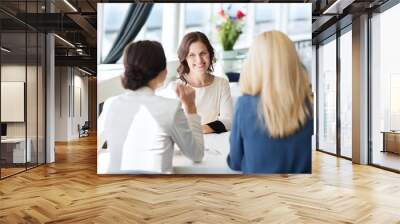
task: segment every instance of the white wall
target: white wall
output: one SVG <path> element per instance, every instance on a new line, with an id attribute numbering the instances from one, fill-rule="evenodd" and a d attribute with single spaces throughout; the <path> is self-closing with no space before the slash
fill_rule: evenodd
<path id="1" fill-rule="evenodd" d="M 88 121 L 88 79 L 85 75 L 85 77 L 81 76 L 82 73 L 76 74 L 77 70 L 75 70 L 74 81 L 73 86 L 74 84 L 74 90 L 72 98 L 74 99 L 74 106 L 72 115 L 73 115 L 72 123 L 71 128 L 72 126 L 71 134 L 74 138 L 78 137 L 79 133 L 78 132 L 78 127 L 77 129 L 78 123 L 81 127 L 83 125 L 85 121 Z"/>
<path id="2" fill-rule="evenodd" d="M 15 63 L 11 64 L 2 64 L 1 69 L 2 82 L 22 82 L 26 85 L 19 90 L 19 94 L 24 95 L 25 91 L 24 87 L 26 86 L 26 101 L 24 96 L 21 97 L 20 108 L 4 107 L 1 108 L 2 112 L 13 113 L 21 113 L 22 119 L 20 122 L 6 122 L 7 126 L 7 137 L 12 138 L 24 138 L 25 134 L 30 141 L 32 161 L 36 162 L 37 154 L 38 153 L 39 163 L 44 163 L 44 153 L 45 147 L 44 136 L 45 132 L 44 128 L 45 122 L 44 111 L 44 102 L 45 98 L 44 93 L 44 75 L 42 72 L 42 67 Z M 2 89 L 2 94 L 8 94 L 3 92 L 6 89 Z M 7 95 L 2 95 L 2 97 L 8 98 Z M 26 111 L 26 120 L 24 115 Z"/>
<path id="3" fill-rule="evenodd" d="M 24 118 L 25 86 L 25 82 L 6 82 L 2 81 L 1 84 L 1 122 L 24 122 Z"/>
<path id="4" fill-rule="evenodd" d="M 12 64 L 4 65 L 4 63 L 1 67 L 1 81 L 9 81 L 14 82 L 12 81 L 24 82 L 26 83 L 25 77 L 26 73 L 26 69 L 25 65 Z M 7 136 L 10 137 L 25 137 L 25 122 L 7 122 Z M 10 108 L 1 108 L 1 110 L 7 110 Z"/>
<path id="5" fill-rule="evenodd" d="M 69 67 L 56 67 L 55 86 L 56 86 L 55 97 L 55 141 L 70 141 L 79 137 L 78 128 L 78 123 L 81 127 L 88 119 L 88 78 L 82 75 L 84 74 L 75 68 Z"/>
<path id="6" fill-rule="evenodd" d="M 69 96 L 68 95 L 68 86 L 70 82 L 68 74 L 68 67 L 56 67 L 55 70 L 55 141 L 67 141 L 68 137 L 67 132 L 68 132 L 67 128 L 67 120 L 69 116 L 68 105 Z"/>
<path id="7" fill-rule="evenodd" d="M 26 74 L 26 70 L 30 75 L 35 68 L 33 66 L 29 66 L 14 64 L 6 64 L 1 66 L 1 81 L 11 81 L 26 82 L 25 78 Z M 7 122 L 7 137 L 25 137 L 25 130 L 26 122 Z M 35 101 L 31 98 L 36 98 L 36 89 L 34 89 L 34 92 L 30 92 L 31 89 L 29 87 L 27 95 L 28 99 L 27 100 L 28 103 Z M 36 114 L 31 113 L 27 113 L 28 122 L 35 120 L 36 122 Z M 28 125 L 28 129 L 33 128 L 33 125 Z M 6 110 L 10 108 L 1 108 L 1 110 Z M 30 84 L 36 85 L 36 81 Z M 30 105 L 36 108 L 36 103 L 35 105 Z M 28 137 L 30 132 L 32 131 L 28 130 Z M 29 82 L 33 82 L 30 79 Z M 36 126 L 34 128 L 36 131 Z"/>

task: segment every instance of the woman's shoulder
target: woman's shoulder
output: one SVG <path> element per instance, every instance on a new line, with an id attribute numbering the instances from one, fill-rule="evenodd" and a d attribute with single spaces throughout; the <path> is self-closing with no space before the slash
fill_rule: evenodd
<path id="1" fill-rule="evenodd" d="M 166 112 L 175 110 L 180 104 L 180 101 L 177 99 L 176 94 L 173 90 L 173 87 L 169 87 L 164 89 L 155 91 L 154 94 L 144 95 L 138 94 L 134 91 L 129 91 L 114 97 L 110 100 L 114 102 L 120 102 L 125 104 L 129 101 L 129 105 L 134 107 L 141 104 L 148 105 L 152 105 L 151 108 Z"/>
<path id="2" fill-rule="evenodd" d="M 238 102 L 244 103 L 251 102 L 258 102 L 259 98 L 259 96 L 255 96 L 247 94 L 244 94 L 239 97 L 238 98 Z"/>
<path id="3" fill-rule="evenodd" d="M 116 102 L 121 98 L 126 95 L 127 95 L 126 91 L 125 93 L 122 93 L 118 95 L 112 96 L 108 98 L 104 101 L 104 107 L 108 106 Z"/>
<path id="4" fill-rule="evenodd" d="M 218 76 L 211 74 L 212 77 L 213 75 L 214 81 L 216 84 L 225 85 L 229 85 L 229 83 L 228 79 L 227 79 L 223 77 Z"/>
<path id="5" fill-rule="evenodd" d="M 213 89 L 220 91 L 220 90 L 224 90 L 228 91 L 230 88 L 229 82 L 226 78 L 218 76 L 212 75 L 214 79 L 212 83 L 208 88 Z"/>
<path id="6" fill-rule="evenodd" d="M 113 113 L 114 113 L 116 107 L 117 107 L 122 104 L 120 103 L 123 102 L 123 98 L 128 94 L 125 92 L 118 95 L 112 96 L 106 99 L 102 102 L 100 108 L 101 106 L 101 114 L 107 114 L 110 110 L 112 114 Z"/>
<path id="7" fill-rule="evenodd" d="M 258 96 L 254 96 L 246 94 L 243 94 L 237 98 L 236 107 L 241 108 L 245 108 L 243 109 L 248 110 L 252 108 L 257 108 L 257 104 L 259 100 L 259 98 Z"/>
<path id="8" fill-rule="evenodd" d="M 171 96 L 173 95 L 164 96 L 166 95 L 160 95 L 156 94 L 155 97 L 155 98 L 161 106 L 163 106 L 167 108 L 174 108 L 180 104 L 180 102 L 177 98 L 176 93 L 174 91 L 170 91 L 172 92 L 176 95 Z"/>

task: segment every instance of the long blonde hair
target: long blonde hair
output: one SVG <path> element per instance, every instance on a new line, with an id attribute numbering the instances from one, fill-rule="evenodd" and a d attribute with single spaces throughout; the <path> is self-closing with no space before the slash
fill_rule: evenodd
<path id="1" fill-rule="evenodd" d="M 291 135 L 303 126 L 312 113 L 312 94 L 307 73 L 299 58 L 293 42 L 283 33 L 278 31 L 270 31 L 262 33 L 258 36 L 250 47 L 248 57 L 244 65 L 240 78 L 240 88 L 242 93 L 255 96 L 259 94 L 260 100 L 258 110 L 258 114 L 262 119 L 271 137 L 280 138 Z"/>

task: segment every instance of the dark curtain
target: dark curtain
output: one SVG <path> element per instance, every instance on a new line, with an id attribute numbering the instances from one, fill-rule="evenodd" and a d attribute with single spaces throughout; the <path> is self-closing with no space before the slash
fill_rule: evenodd
<path id="1" fill-rule="evenodd" d="M 115 63 L 121 58 L 124 49 L 126 45 L 134 39 L 141 29 L 146 21 L 151 11 L 153 4 L 149 3 L 138 3 L 134 4 L 131 4 L 127 14 L 126 18 L 114 43 L 110 51 L 106 57 L 103 61 L 104 64 L 110 64 Z"/>

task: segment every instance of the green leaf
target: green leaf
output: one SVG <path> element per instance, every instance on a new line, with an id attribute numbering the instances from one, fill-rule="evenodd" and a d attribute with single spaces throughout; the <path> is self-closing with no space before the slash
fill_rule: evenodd
<path id="1" fill-rule="evenodd" d="M 237 21 L 232 21 L 231 19 L 227 19 L 227 21 L 221 24 L 221 26 L 219 32 L 219 40 L 222 46 L 225 51 L 229 50 L 233 50 L 234 45 L 242 32 L 242 28 L 241 24 Z"/>

